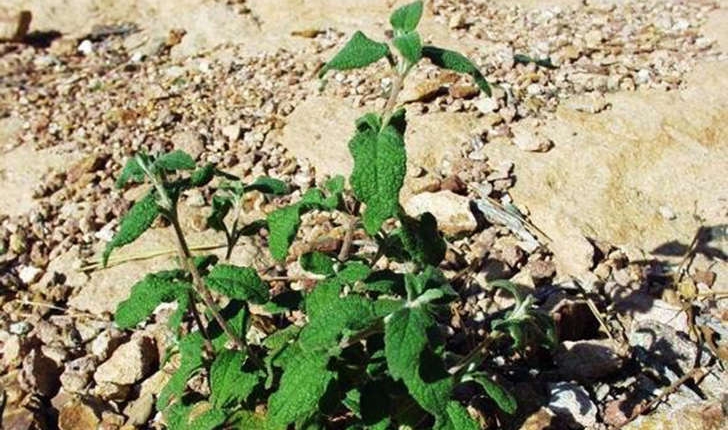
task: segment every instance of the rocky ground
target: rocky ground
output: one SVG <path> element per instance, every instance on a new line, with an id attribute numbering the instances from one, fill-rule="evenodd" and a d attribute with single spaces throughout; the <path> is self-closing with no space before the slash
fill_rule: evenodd
<path id="1" fill-rule="evenodd" d="M 491 362 L 519 399 L 519 414 L 504 422 L 485 415 L 489 428 L 726 428 L 728 375 L 722 366 L 727 358 L 728 148 L 728 4 L 723 1 L 478 1 L 434 0 L 428 3 L 421 30 L 428 41 L 469 54 L 496 88 L 488 98 L 468 79 L 423 65 L 401 93 L 407 103 L 409 170 L 403 197 L 408 213 L 433 212 L 451 243 L 445 268 L 463 297 L 448 330 L 452 346 L 484 333 L 491 315 L 512 305 L 511 299 L 488 288 L 488 280 L 508 278 L 532 292 L 556 320 L 561 342 L 551 356 L 519 357 L 505 351 Z M 5 429 L 163 428 L 162 418 L 152 405 L 175 363 L 159 361 L 175 339 L 165 323 L 170 309 L 158 309 L 155 321 L 133 332 L 119 331 L 111 321 L 111 313 L 143 273 L 172 266 L 173 239 L 161 225 L 145 234 L 137 246 L 117 252 L 106 270 L 97 267 L 99 252 L 116 230 L 118 218 L 144 190 L 117 191 L 113 185 L 127 156 L 141 149 L 156 151 L 178 148 L 248 179 L 266 174 L 295 184 L 299 194 L 332 174 L 347 173 L 351 166 L 346 146 L 354 119 L 367 110 L 380 108 L 391 83 L 383 64 L 353 73 L 333 74 L 322 90 L 315 73 L 356 28 L 381 40 L 394 1 L 197 0 L 116 2 L 107 0 L 5 0 L 0 3 L 0 40 L 0 61 L 0 319 L 2 422 Z M 182 211 L 191 246 L 220 253 L 224 239 L 204 224 L 210 192 L 190 192 L 183 198 Z M 338 216 L 315 213 L 307 217 L 293 253 L 340 247 L 344 231 Z M 297 274 L 297 263 L 275 264 L 265 248 L 265 236 L 240 242 L 232 260 L 273 276 Z M 286 202 L 251 196 L 243 216 L 253 220 Z M 15 38 L 19 10 L 32 11 L 28 35 Z M 553 68 L 516 61 L 518 53 L 551 61 Z M 303 288 L 300 282 L 273 282 L 273 288 Z M 523 217 L 508 216 L 503 207 L 517 208 Z"/>

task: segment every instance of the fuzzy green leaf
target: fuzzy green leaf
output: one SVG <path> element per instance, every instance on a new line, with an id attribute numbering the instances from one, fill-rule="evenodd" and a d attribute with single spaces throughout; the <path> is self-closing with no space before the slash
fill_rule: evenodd
<path id="1" fill-rule="evenodd" d="M 213 229 L 222 232 L 227 232 L 227 227 L 225 226 L 224 219 L 232 208 L 233 204 L 229 197 L 221 195 L 214 195 L 212 201 L 212 209 L 210 214 L 207 219 L 207 224 Z"/>
<path id="2" fill-rule="evenodd" d="M 510 415 L 514 414 L 517 408 L 517 403 L 515 397 L 507 390 L 500 385 L 493 381 L 489 375 L 483 372 L 476 372 L 467 375 L 467 379 L 471 379 L 481 385 L 487 394 L 498 406 L 503 411 Z"/>
<path id="3" fill-rule="evenodd" d="M 228 421 L 228 424 L 232 425 L 231 429 L 242 430 L 247 430 L 251 429 L 260 430 L 284 430 L 286 426 L 275 425 L 270 422 L 265 414 L 258 412 L 254 412 L 247 410 L 241 410 L 235 412 Z"/>
<path id="4" fill-rule="evenodd" d="M 169 279 L 161 274 L 149 274 L 133 286 L 129 297 L 118 305 L 115 314 L 115 322 L 121 329 L 131 328 L 148 318 L 159 304 L 174 301 L 182 297 L 186 297 L 192 286 L 189 282 L 182 281 L 175 279 Z"/>
<path id="5" fill-rule="evenodd" d="M 203 358 L 202 351 L 204 340 L 201 333 L 197 331 L 182 338 L 179 343 L 180 364 L 178 369 L 172 376 L 160 393 L 157 399 L 157 410 L 164 410 L 173 398 L 180 398 L 184 392 L 188 380 L 203 364 Z"/>
<path id="6" fill-rule="evenodd" d="M 189 181 L 191 187 L 198 187 L 206 185 L 212 180 L 216 173 L 215 165 L 211 163 L 208 163 L 203 166 L 197 169 L 190 175 Z"/>
<path id="7" fill-rule="evenodd" d="M 326 354 L 314 353 L 302 353 L 291 357 L 280 381 L 280 388 L 269 397 L 269 417 L 274 424 L 286 425 L 307 417 L 317 410 L 319 401 L 325 393 L 335 374 L 327 369 L 329 358 Z"/>
<path id="8" fill-rule="evenodd" d="M 332 276 L 335 274 L 334 265 L 336 260 L 321 252 L 316 251 L 314 252 L 310 252 L 302 255 L 299 260 L 301 266 L 305 271 L 326 276 Z"/>
<path id="9" fill-rule="evenodd" d="M 195 160 L 188 154 L 181 150 L 176 150 L 160 156 L 154 163 L 154 166 L 168 171 L 187 170 L 191 170 L 195 168 Z"/>
<path id="10" fill-rule="evenodd" d="M 184 294 L 177 297 L 177 307 L 170 317 L 169 317 L 166 325 L 174 331 L 178 331 L 182 325 L 183 320 L 187 313 L 191 304 L 192 297 L 188 294 Z"/>
<path id="11" fill-rule="evenodd" d="M 179 402 L 166 409 L 165 413 L 166 423 L 168 428 L 178 430 L 214 430 L 220 428 L 225 422 L 227 418 L 225 411 L 216 408 L 212 408 L 202 411 L 198 414 L 199 403 L 194 403 L 190 404 Z M 194 411 L 196 416 L 191 416 Z"/>
<path id="12" fill-rule="evenodd" d="M 400 111 L 393 116 L 392 121 L 381 132 L 378 127 L 371 127 L 377 123 L 370 114 L 361 118 L 357 121 L 357 132 L 349 143 L 349 149 L 354 159 L 354 165 L 350 180 L 354 193 L 358 199 L 367 205 L 362 217 L 364 227 L 369 234 L 375 235 L 385 220 L 396 215 L 399 209 L 399 194 L 404 182 L 406 171 L 406 155 L 403 136 L 404 130 L 396 128 L 393 124 L 399 121 L 404 122 L 404 112 Z"/>
<path id="13" fill-rule="evenodd" d="M 145 177 L 145 172 L 138 163 L 137 159 L 133 157 L 128 160 L 119 177 L 116 182 L 116 188 L 123 188 L 129 181 L 136 182 L 143 182 Z"/>
<path id="14" fill-rule="evenodd" d="M 403 6 L 395 10 L 390 17 L 390 23 L 395 31 L 408 32 L 415 30 L 423 14 L 423 2 L 419 0 Z"/>
<path id="15" fill-rule="evenodd" d="M 378 316 L 375 311 L 373 302 L 363 297 L 354 295 L 340 298 L 341 284 L 336 280 L 332 279 L 319 283 L 311 294 L 306 298 L 305 307 L 310 322 L 304 328 L 299 337 L 299 343 L 308 350 L 318 348 L 326 350 L 335 346 L 346 331 L 357 331 L 368 327 Z"/>
<path id="16" fill-rule="evenodd" d="M 154 194 L 151 192 L 135 203 L 129 211 L 123 218 L 120 224 L 118 231 L 111 241 L 107 245 L 103 254 L 102 259 L 103 265 L 106 266 L 110 255 L 114 249 L 118 248 L 131 243 L 141 236 L 153 223 L 160 214 L 160 209 L 156 201 Z"/>
<path id="17" fill-rule="evenodd" d="M 419 34 L 415 31 L 411 31 L 395 37 L 392 42 L 393 44 L 405 59 L 411 64 L 416 64 L 422 57 L 422 43 Z"/>
<path id="18" fill-rule="evenodd" d="M 394 295 L 405 295 L 404 283 L 404 275 L 388 270 L 372 272 L 364 281 L 361 286 L 362 290 Z"/>
<path id="19" fill-rule="evenodd" d="M 353 284 L 359 281 L 362 281 L 370 275 L 372 271 L 367 264 L 359 261 L 349 261 L 344 266 L 337 274 L 337 278 L 344 284 Z"/>
<path id="20" fill-rule="evenodd" d="M 228 326 L 238 338 L 244 338 L 248 326 L 249 314 L 247 304 L 243 301 L 233 299 L 224 307 L 220 313 L 224 320 L 227 321 Z M 213 351 L 221 351 L 226 345 L 229 339 L 222 328 L 219 325 L 214 319 L 208 324 L 208 333 L 212 341 Z"/>
<path id="21" fill-rule="evenodd" d="M 205 278 L 205 282 L 210 288 L 223 294 L 232 299 L 245 300 L 253 303 L 260 304 L 267 302 L 269 297 L 269 293 L 267 285 L 262 281 L 254 269 L 225 264 L 217 264 Z"/>
<path id="22" fill-rule="evenodd" d="M 466 409 L 456 401 L 450 401 L 447 405 L 445 413 L 436 417 L 436 421 L 433 430 L 479 430 L 480 426 L 468 413 Z"/>
<path id="23" fill-rule="evenodd" d="M 327 209 L 331 210 L 336 208 L 340 199 L 340 194 L 333 194 L 326 198 L 322 191 L 313 187 L 304 194 L 299 202 L 276 210 L 267 215 L 267 220 L 268 228 L 270 233 L 269 238 L 269 248 L 273 257 L 277 260 L 282 260 L 286 258 L 288 250 L 295 237 L 301 222 L 301 216 L 308 211 L 315 209 Z"/>
<path id="24" fill-rule="evenodd" d="M 238 351 L 226 350 L 216 356 L 210 370 L 210 383 L 211 395 L 210 400 L 214 408 L 226 408 L 233 407 L 240 403 L 244 403 L 261 380 L 261 376 L 259 372 L 250 373 L 242 370 L 243 364 L 243 353 Z"/>
<path id="25" fill-rule="evenodd" d="M 288 193 L 288 188 L 287 184 L 283 181 L 276 179 L 268 177 L 260 177 L 251 184 L 246 186 L 244 191 L 259 191 L 265 194 L 280 195 L 284 195 Z"/>
<path id="26" fill-rule="evenodd" d="M 445 415 L 453 384 L 452 379 L 439 358 L 430 350 L 427 334 L 435 325 L 434 319 L 422 308 L 412 308 L 406 307 L 396 312 L 387 318 L 385 326 L 385 352 L 389 371 L 393 378 L 402 380 L 407 387 L 409 392 L 422 408 L 436 416 Z"/>
<path id="27" fill-rule="evenodd" d="M 365 67 L 391 54 L 386 43 L 377 42 L 370 39 L 360 31 L 357 31 L 342 49 L 323 67 L 319 73 L 319 77 L 323 77 L 329 70 L 347 70 L 361 68 Z"/>
<path id="28" fill-rule="evenodd" d="M 434 303 L 437 304 L 446 304 L 458 297 L 457 293 L 452 289 L 444 275 L 438 268 L 431 266 L 426 266 L 423 270 L 416 274 L 405 274 L 405 286 L 409 301 L 412 302 L 416 300 L 422 303 L 426 303 L 422 296 L 429 292 L 431 297 L 442 298 Z M 432 295 L 432 291 L 438 291 L 437 295 Z"/>
<path id="29" fill-rule="evenodd" d="M 267 222 L 269 230 L 269 248 L 271 253 L 276 260 L 284 260 L 287 255 L 289 246 L 293 241 L 300 225 L 300 205 L 291 205 L 271 212 L 267 217 Z"/>
<path id="30" fill-rule="evenodd" d="M 419 264 L 437 266 L 444 259 L 447 247 L 445 242 L 438 231 L 437 222 L 434 216 L 428 212 L 420 216 L 419 220 L 403 214 L 399 216 L 402 226 L 400 236 L 404 249 L 409 253 L 413 260 Z"/>
<path id="31" fill-rule="evenodd" d="M 344 191 L 345 185 L 345 180 L 344 176 L 340 175 L 336 175 L 328 180 L 324 183 L 324 187 L 330 193 L 334 195 L 336 194 L 340 194 Z"/>
<path id="32" fill-rule="evenodd" d="M 473 78 L 480 89 L 490 97 L 491 91 L 490 86 L 485 78 L 473 63 L 466 57 L 456 52 L 432 46 L 424 46 L 422 49 L 422 55 L 431 60 L 433 64 L 441 68 L 452 70 L 461 73 L 469 74 Z"/>

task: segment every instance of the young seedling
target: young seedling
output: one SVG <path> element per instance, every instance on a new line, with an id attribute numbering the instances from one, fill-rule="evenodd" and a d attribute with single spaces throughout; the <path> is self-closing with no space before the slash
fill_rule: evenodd
<path id="1" fill-rule="evenodd" d="M 406 171 L 405 130 L 407 125 L 405 110 L 397 106 L 398 93 L 411 70 L 424 58 L 438 66 L 470 75 L 484 92 L 489 93 L 488 82 L 468 59 L 453 51 L 422 44 L 417 28 L 424 9 L 421 0 L 397 9 L 390 18 L 394 36 L 390 44 L 374 41 L 359 31 L 321 71 L 321 78 L 329 71 L 360 68 L 386 58 L 395 77 L 383 112 L 366 114 L 357 120 L 349 148 L 355 163 L 348 181 L 356 204 L 350 231 L 340 252 L 335 255 L 313 252 L 299 256 L 300 266 L 320 279 L 310 293 L 283 292 L 274 297 L 254 269 L 219 262 L 212 256 L 192 256 L 178 218 L 177 203 L 182 191 L 207 186 L 214 177 L 219 178 L 207 224 L 226 235 L 228 261 L 239 238 L 267 228 L 270 253 L 275 260 L 285 260 L 306 212 L 342 210 L 347 181 L 341 175 L 331 179 L 321 188 L 308 189 L 297 202 L 269 213 L 266 218 L 242 227 L 238 225 L 244 194 L 253 190 L 275 196 L 288 192 L 285 182 L 263 177 L 249 185 L 208 165 L 196 169 L 191 157 L 178 151 L 156 157 L 139 154 L 125 166 L 117 185 L 148 180 L 153 188 L 129 210 L 104 255 L 104 263 L 114 249 L 135 241 L 160 215 L 169 222 L 177 239 L 181 268 L 148 275 L 133 287 L 130 297 L 118 306 L 114 319 L 121 328 L 131 328 L 148 319 L 161 302 L 177 302 L 177 310 L 169 320 L 171 326 L 178 328 L 189 315 L 196 329 L 178 335 L 179 366 L 157 399 L 157 408 L 164 412 L 167 427 L 174 429 L 300 429 L 319 428 L 388 429 L 392 428 L 479 429 L 479 424 L 452 394 L 460 384 L 475 383 L 508 415 L 516 411 L 515 399 L 483 369 L 490 348 L 511 337 L 516 349 L 536 344 L 553 345 L 554 337 L 551 320 L 534 309 L 532 298 L 522 297 L 511 283 L 496 283 L 514 294 L 517 305 L 501 319 L 492 322 L 493 330 L 475 350 L 461 357 L 448 352 L 438 322 L 449 320 L 450 304 L 460 298 L 438 267 L 445 255 L 446 246 L 432 214 L 409 217 L 402 208 L 399 199 Z M 251 324 L 250 303 L 273 316 L 277 329 L 259 342 L 247 336 Z M 351 251 L 351 230 L 361 228 L 380 246 L 374 257 Z M 210 394 L 206 397 L 187 388 L 188 379 L 202 372 L 209 380 Z M 381 255 L 402 263 L 403 271 L 376 268 Z M 306 318 L 295 325 L 284 317 L 295 310 Z M 228 304 L 219 309 L 215 294 Z"/>

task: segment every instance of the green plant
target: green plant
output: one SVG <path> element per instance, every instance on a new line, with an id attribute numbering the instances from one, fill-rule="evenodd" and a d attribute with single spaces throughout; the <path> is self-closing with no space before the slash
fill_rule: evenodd
<path id="1" fill-rule="evenodd" d="M 358 32 L 320 72 L 360 68 L 386 57 L 396 75 L 383 113 L 369 113 L 357 120 L 355 134 L 348 144 L 355 163 L 349 180 L 354 200 L 364 205 L 363 212 L 349 210 L 350 228 L 338 256 L 313 251 L 299 257 L 300 266 L 320 279 L 310 293 L 303 295 L 290 291 L 271 297 L 268 287 L 255 270 L 226 263 L 239 237 L 267 228 L 269 250 L 275 259 L 284 260 L 300 226 L 302 214 L 314 210 L 347 212 L 345 178 L 337 177 L 307 192 L 295 203 L 271 212 L 266 218 L 242 227 L 237 224 L 244 194 L 253 191 L 280 196 L 288 191 L 285 182 L 265 177 L 248 184 L 209 165 L 197 168 L 189 155 L 178 151 L 156 157 L 138 153 L 124 168 L 117 185 L 148 180 L 153 188 L 130 209 L 103 255 L 105 263 L 113 249 L 134 242 L 159 216 L 167 220 L 176 235 L 181 268 L 148 275 L 133 287 L 130 297 L 119 305 L 114 319 L 121 328 L 131 328 L 147 319 L 161 302 L 177 302 L 177 309 L 170 319 L 170 326 L 179 328 L 189 316 L 198 330 L 178 334 L 179 367 L 156 400 L 170 429 L 210 429 L 222 427 L 266 429 L 342 427 L 357 429 L 415 428 L 476 429 L 480 427 L 461 403 L 453 398 L 453 390 L 460 384 L 477 383 L 506 414 L 516 411 L 515 399 L 481 368 L 490 347 L 511 335 L 518 349 L 535 342 L 548 345 L 554 341 L 550 321 L 532 308 L 531 298 L 523 298 L 511 283 L 496 284 L 516 295 L 517 307 L 493 324 L 493 332 L 463 357 L 447 352 L 437 324 L 449 317 L 451 303 L 460 297 L 437 267 L 444 258 L 446 247 L 434 217 L 427 212 L 416 219 L 405 214 L 398 200 L 405 175 L 405 111 L 397 108 L 397 95 L 407 74 L 424 57 L 436 65 L 471 75 L 485 93 L 490 88 L 476 67 L 459 53 L 422 45 L 416 29 L 422 13 L 422 2 L 417 1 L 396 10 L 391 16 L 396 52 Z M 207 224 L 226 235 L 228 245 L 225 261 L 191 254 L 178 218 L 177 201 L 183 191 L 208 185 L 216 177 L 217 187 Z M 251 322 L 251 303 L 275 317 L 297 309 L 305 314 L 305 323 L 298 325 L 279 317 L 276 331 L 259 341 L 246 341 Z M 364 231 L 375 238 L 380 248 L 374 256 L 351 252 L 351 234 L 361 220 Z M 186 388 L 189 378 L 206 372 L 211 392 L 206 399 Z M 404 263 L 402 272 L 376 268 L 381 256 Z M 227 304 L 220 309 L 215 295 Z"/>

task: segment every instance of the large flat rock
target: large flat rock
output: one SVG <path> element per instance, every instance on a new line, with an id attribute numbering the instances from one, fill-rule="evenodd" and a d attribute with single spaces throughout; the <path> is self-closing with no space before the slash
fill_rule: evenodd
<path id="1" fill-rule="evenodd" d="M 280 142 L 295 156 L 309 161 L 316 169 L 317 176 L 341 174 L 348 175 L 351 171 L 353 164 L 348 149 L 348 141 L 353 137 L 355 120 L 371 109 L 352 107 L 350 101 L 330 97 L 316 96 L 308 99 L 299 105 L 289 117 L 280 137 Z M 421 115 L 408 115 L 405 140 L 410 164 L 431 171 L 439 169 L 442 160 L 459 152 L 462 144 L 478 129 L 480 122 L 474 114 L 440 112 Z"/>
<path id="2" fill-rule="evenodd" d="M 634 246 L 650 251 L 669 243 L 688 244 L 703 220 L 708 226 L 728 222 L 728 132 L 725 125 L 728 120 L 728 75 L 724 72 L 727 64 L 718 62 L 699 65 L 689 76 L 685 90 L 670 93 L 651 91 L 612 94 L 607 97 L 612 109 L 594 115 L 560 107 L 555 118 L 545 123 L 539 130 L 555 142 L 554 150 L 541 154 L 523 152 L 503 140 L 485 146 L 490 159 L 510 159 L 515 163 L 516 184 L 512 191 L 515 201 L 527 207 L 533 222 L 551 236 L 557 248 L 569 252 L 569 235 L 576 231 L 585 236 L 617 244 Z"/>
<path id="3" fill-rule="evenodd" d="M 66 146 L 59 146 L 52 148 L 40 150 L 34 149 L 30 143 L 18 145 L 22 126 L 22 120 L 12 117 L 0 119 L 0 143 L 14 148 L 9 150 L 0 147 L 0 213 L 12 216 L 16 216 L 24 214 L 31 210 L 36 204 L 33 198 L 33 191 L 45 174 L 53 170 L 62 170 L 79 160 L 81 156 Z"/>

